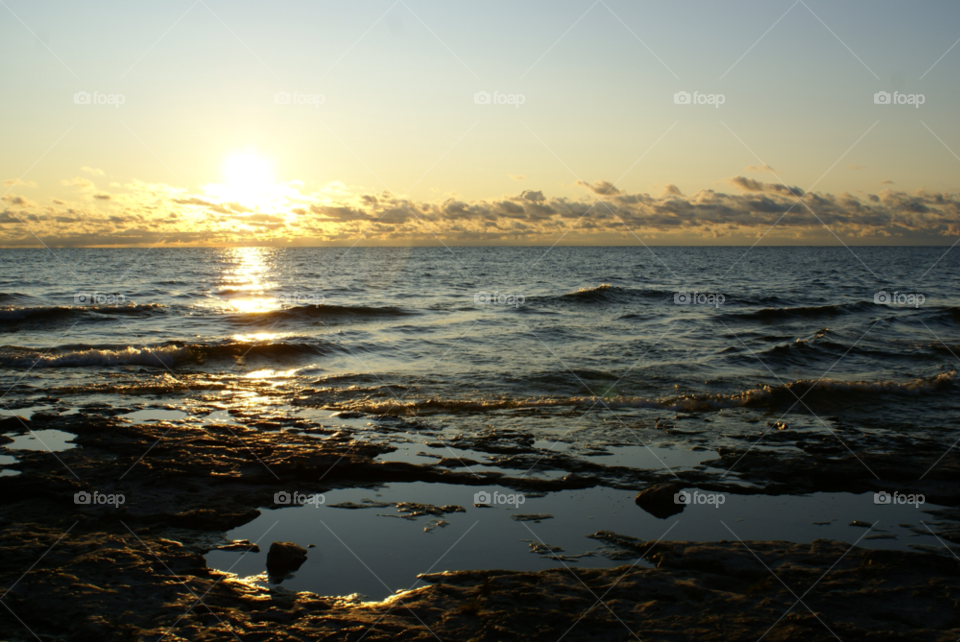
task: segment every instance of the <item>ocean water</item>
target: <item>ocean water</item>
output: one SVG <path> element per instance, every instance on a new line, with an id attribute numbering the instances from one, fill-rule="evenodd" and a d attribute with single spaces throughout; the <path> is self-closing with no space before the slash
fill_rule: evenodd
<path id="1" fill-rule="evenodd" d="M 598 410 L 621 408 L 716 412 L 739 407 L 786 411 L 796 399 L 790 391 L 823 379 L 803 400 L 811 413 L 869 400 L 882 423 L 939 421 L 955 388 L 960 318 L 959 253 L 939 248 L 497 248 L 437 248 L 0 250 L 0 379 L 5 407 L 24 406 L 48 394 L 82 404 L 85 398 L 109 396 L 103 383 L 122 383 L 129 394 L 165 375 L 189 380 L 212 375 L 224 383 L 271 382 L 277 400 L 322 388 L 329 407 L 376 413 L 480 415 L 504 409 L 536 408 L 561 412 L 596 404 Z M 874 302 L 879 292 L 888 292 L 895 305 Z M 693 302 L 683 305 L 674 299 L 685 291 Z"/>
<path id="2" fill-rule="evenodd" d="M 563 461 L 669 471 L 700 466 L 716 457 L 718 447 L 786 449 L 792 445 L 758 437 L 770 427 L 812 431 L 846 454 L 834 430 L 839 424 L 877 438 L 877 442 L 957 431 L 957 370 L 960 365 L 960 251 L 943 248 L 664 247 L 101 249 L 0 250 L 0 415 L 50 411 L 74 413 L 109 404 L 129 421 L 192 424 L 292 417 L 393 444 L 397 449 L 378 458 L 420 463 L 459 458 L 468 470 L 557 478 L 567 474 Z M 361 542 L 376 519 L 404 530 L 406 555 L 390 553 L 389 589 L 369 577 L 331 586 L 329 573 L 303 571 L 296 589 L 388 595 L 429 569 L 435 541 L 463 542 L 445 563 L 457 568 L 539 568 L 560 563 L 528 549 L 534 533 L 577 554 L 597 548 L 587 531 L 607 529 L 646 539 L 662 538 L 668 525 L 631 505 L 629 488 L 570 493 L 591 514 L 563 513 L 558 498 L 530 498 L 532 504 L 549 506 L 555 517 L 538 525 L 499 517 L 505 528 L 479 527 L 475 550 L 468 533 L 477 511 L 450 516 L 450 526 L 432 531 L 368 511 L 265 507 L 262 517 L 230 535 L 253 540 L 272 533 L 319 542 Z M 870 519 L 876 510 L 867 497 L 731 499 L 724 513 L 698 510 L 668 538 L 733 539 L 731 534 L 802 541 L 821 535 L 855 541 L 863 529 L 846 526 L 851 519 Z M 448 501 L 470 508 L 475 487 L 421 489 L 416 484 L 380 489 L 390 501 Z M 924 539 L 921 510 L 899 510 L 880 538 L 860 545 L 907 547 L 909 538 Z M 478 440 L 543 457 L 538 464 L 522 467 L 476 446 Z M 384 415 L 402 416 L 430 429 L 376 431 Z M 207 559 L 220 569 L 233 568 L 237 553 L 213 552 Z M 576 564 L 614 564 L 596 554 Z M 904 521 L 916 525 L 909 535 L 895 532 Z M 237 565 L 247 575 L 263 560 Z M 361 556 L 377 556 L 375 541 Z M 10 448 L 0 469 L 18 452 Z"/>

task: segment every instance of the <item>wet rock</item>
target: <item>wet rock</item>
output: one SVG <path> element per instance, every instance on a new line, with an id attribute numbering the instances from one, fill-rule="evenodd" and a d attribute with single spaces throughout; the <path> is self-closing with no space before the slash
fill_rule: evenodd
<path id="1" fill-rule="evenodd" d="M 227 510 L 207 509 L 198 509 L 175 514 L 168 517 L 168 523 L 173 526 L 201 530 L 228 530 L 247 522 L 251 521 L 261 514 L 258 510 L 252 509 L 233 512 Z"/>
<path id="2" fill-rule="evenodd" d="M 347 502 L 332 504 L 330 508 L 336 508 L 354 510 L 368 508 L 385 508 L 391 506 L 391 503 L 368 500 L 363 500 L 361 503 Z"/>
<path id="3" fill-rule="evenodd" d="M 644 510 L 657 518 L 664 519 L 683 511 L 685 504 L 675 502 L 675 495 L 682 490 L 681 485 L 670 483 L 652 485 L 639 492 L 635 499 L 635 503 Z"/>
<path id="4" fill-rule="evenodd" d="M 259 553 L 260 549 L 258 545 L 249 541 L 249 540 L 244 539 L 242 540 L 236 540 L 226 545 L 220 546 L 215 550 L 228 551 L 251 552 Z"/>
<path id="5" fill-rule="evenodd" d="M 431 520 L 423 530 L 427 533 L 431 532 L 437 528 L 442 528 L 447 526 L 451 523 L 442 519 L 434 519 L 436 520 Z"/>
<path id="6" fill-rule="evenodd" d="M 19 416 L 12 416 L 8 417 L 0 418 L 0 433 L 11 432 L 23 432 L 30 424 L 29 420 Z"/>
<path id="7" fill-rule="evenodd" d="M 539 523 L 543 520 L 548 519 L 552 519 L 555 517 L 550 514 L 515 514 L 510 516 L 513 520 L 522 522 L 527 521 L 531 521 L 535 523 Z"/>
<path id="8" fill-rule="evenodd" d="M 306 561 L 307 553 L 306 549 L 292 542 L 273 542 L 269 550 L 267 560 L 267 568 L 269 575 L 277 577 L 283 577 L 299 569 L 302 564 Z"/>

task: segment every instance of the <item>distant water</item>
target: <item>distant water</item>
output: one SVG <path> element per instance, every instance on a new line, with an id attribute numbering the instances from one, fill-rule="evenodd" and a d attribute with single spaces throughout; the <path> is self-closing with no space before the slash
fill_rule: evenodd
<path id="1" fill-rule="evenodd" d="M 512 413 L 512 425 L 540 431 L 544 416 L 571 414 L 567 430 L 589 409 L 718 413 L 739 407 L 764 416 L 793 412 L 852 416 L 868 425 L 897 429 L 953 419 L 960 351 L 960 249 L 945 254 L 946 248 L 597 248 L 355 248 L 324 248 L 0 250 L 0 387 L 7 392 L 0 405 L 9 409 L 51 402 L 77 407 L 94 402 L 122 405 L 146 401 L 171 381 L 182 381 L 199 393 L 185 395 L 184 408 L 201 399 L 240 402 L 254 394 L 275 410 L 303 403 L 367 412 L 450 417 L 464 425 L 488 425 L 490 413 L 506 409 L 531 409 L 529 414 Z M 601 422 L 593 413 L 575 426 L 577 433 Z M 898 297 L 894 305 L 875 302 L 880 291 Z"/>

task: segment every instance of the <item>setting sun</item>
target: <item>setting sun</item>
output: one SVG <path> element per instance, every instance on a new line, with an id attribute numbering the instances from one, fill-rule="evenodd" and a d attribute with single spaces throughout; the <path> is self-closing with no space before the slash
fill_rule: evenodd
<path id="1" fill-rule="evenodd" d="M 270 161 L 252 152 L 246 152 L 229 156 L 223 164 L 223 173 L 231 188 L 240 189 L 262 189 L 269 186 L 272 182 L 272 165 Z"/>

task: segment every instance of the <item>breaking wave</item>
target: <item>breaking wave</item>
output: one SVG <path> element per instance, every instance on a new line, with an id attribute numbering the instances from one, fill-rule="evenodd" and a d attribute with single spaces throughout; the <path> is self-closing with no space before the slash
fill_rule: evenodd
<path id="1" fill-rule="evenodd" d="M 289 342 L 265 343 L 231 342 L 222 344 L 171 345 L 154 347 L 92 347 L 78 346 L 73 349 L 45 352 L 24 348 L 8 347 L 0 351 L 0 366 L 29 369 L 134 366 L 172 368 L 190 363 L 199 364 L 210 361 L 263 358 L 277 361 L 288 362 L 292 359 L 303 359 L 328 355 L 340 349 L 334 344 L 320 343 L 312 344 Z"/>
<path id="2" fill-rule="evenodd" d="M 919 378 L 908 382 L 880 381 L 797 380 L 783 385 L 758 387 L 733 394 L 690 395 L 657 399 L 622 396 L 602 399 L 588 396 L 482 400 L 456 399 L 432 399 L 404 402 L 389 400 L 374 401 L 367 398 L 353 402 L 339 402 L 336 408 L 371 414 L 408 414 L 425 415 L 441 413 L 473 413 L 523 409 L 592 406 L 596 405 L 609 408 L 645 408 L 683 412 L 707 412 L 740 407 L 766 408 L 792 405 L 802 398 L 807 403 L 847 402 L 865 396 L 874 399 L 879 392 L 884 395 L 915 396 L 932 393 L 954 381 L 957 372 L 953 371 L 926 378 Z"/>

